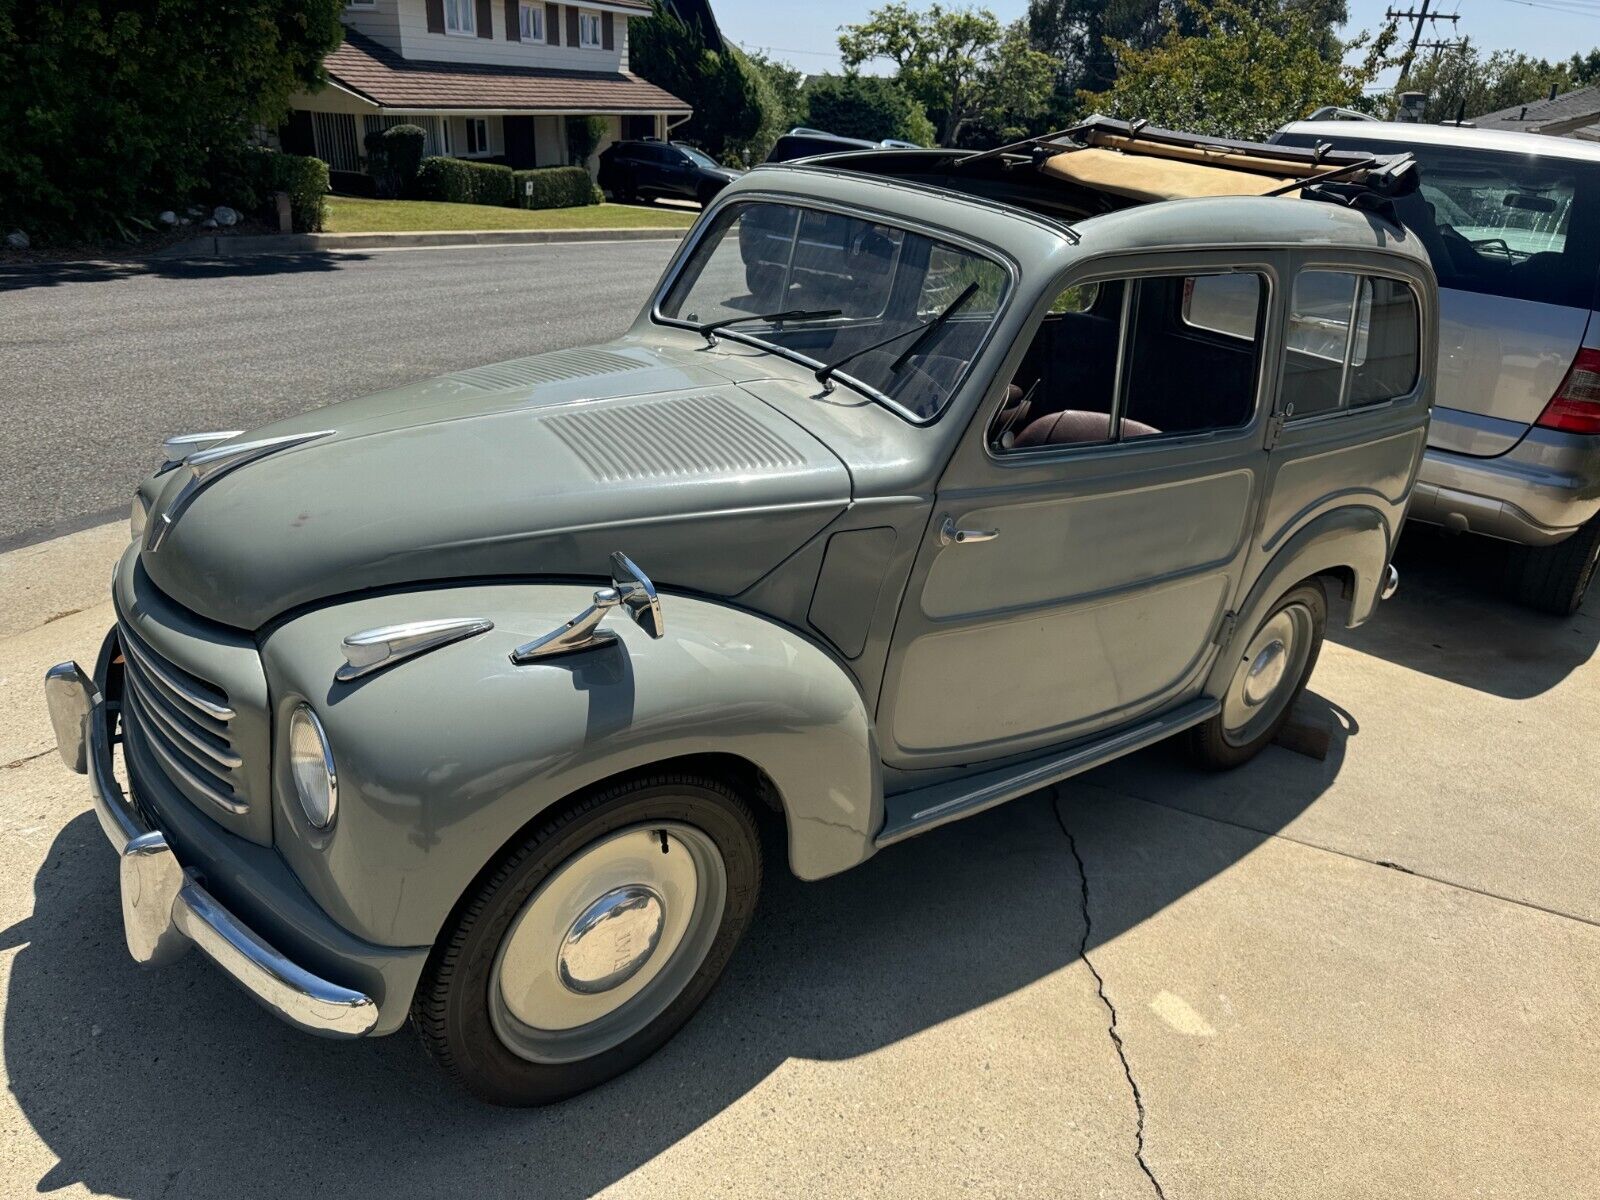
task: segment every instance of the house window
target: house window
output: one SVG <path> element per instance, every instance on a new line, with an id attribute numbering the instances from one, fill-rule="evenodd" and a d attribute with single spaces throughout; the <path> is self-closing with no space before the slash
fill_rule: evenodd
<path id="1" fill-rule="evenodd" d="M 580 11 L 579 16 L 579 45 L 583 48 L 600 48 L 602 44 L 601 18 L 598 13 Z"/>
<path id="2" fill-rule="evenodd" d="M 439 120 L 439 131 L 440 153 L 446 156 L 453 155 L 453 142 L 451 129 L 452 121 L 448 116 Z"/>
<path id="3" fill-rule="evenodd" d="M 519 7 L 519 24 L 521 41 L 541 42 L 545 40 L 543 4 L 521 3 Z"/>
<path id="4" fill-rule="evenodd" d="M 372 8 L 376 6 L 376 0 L 346 0 L 346 6 L 350 8 Z"/>
<path id="5" fill-rule="evenodd" d="M 476 35 L 475 18 L 475 0 L 443 0 L 446 31 L 451 34 Z"/>
<path id="6" fill-rule="evenodd" d="M 467 141 L 466 156 L 487 156 L 490 152 L 486 118 L 465 118 Z"/>

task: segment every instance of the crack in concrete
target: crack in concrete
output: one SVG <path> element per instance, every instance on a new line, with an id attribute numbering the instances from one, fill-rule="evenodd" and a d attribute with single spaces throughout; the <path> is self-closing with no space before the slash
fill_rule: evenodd
<path id="1" fill-rule="evenodd" d="M 1118 1011 L 1107 993 L 1104 977 L 1088 956 L 1091 928 L 1089 886 L 1085 864 L 1078 850 L 1075 839 L 1062 812 L 1060 794 L 1052 790 L 1052 807 L 1058 823 L 1065 836 L 1079 875 L 1081 889 L 1083 932 L 1078 955 L 1095 980 L 1099 998 L 1109 1015 L 1108 1035 L 1116 1051 L 1136 1108 L 1135 1155 L 1137 1164 L 1149 1181 L 1158 1200 L 1166 1200 L 1166 1192 L 1145 1157 L 1145 1135 L 1147 1112 L 1142 1092 L 1133 1073 L 1127 1050 L 1119 1029 Z"/>
<path id="2" fill-rule="evenodd" d="M 5 763 L 0 769 L 14 769 L 53 753 L 56 749 L 55 745 L 45 749 Z"/>

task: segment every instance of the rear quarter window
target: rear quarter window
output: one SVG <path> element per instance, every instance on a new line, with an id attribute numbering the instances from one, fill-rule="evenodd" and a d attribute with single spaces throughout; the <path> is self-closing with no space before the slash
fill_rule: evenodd
<path id="1" fill-rule="evenodd" d="M 1600 255 L 1600 163 L 1565 160 L 1557 157 L 1388 141 L 1365 145 L 1357 138 L 1285 133 L 1280 139 L 1284 144 L 1307 146 L 1323 140 L 1339 149 L 1391 153 L 1410 151 L 1421 170 L 1419 191 L 1396 199 L 1397 215 L 1425 244 L 1441 288 L 1582 308 L 1594 306 Z"/>

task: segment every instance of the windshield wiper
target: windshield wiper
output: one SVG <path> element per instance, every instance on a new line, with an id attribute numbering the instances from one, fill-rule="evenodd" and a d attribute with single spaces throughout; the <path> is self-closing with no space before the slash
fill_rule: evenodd
<path id="1" fill-rule="evenodd" d="M 716 345 L 715 332 L 734 325 L 752 321 L 780 322 L 807 319 L 820 319 L 842 315 L 842 309 L 790 309 L 778 312 L 765 314 L 750 314 L 727 318 L 695 326 L 697 332 L 705 336 L 709 345 Z"/>
<path id="2" fill-rule="evenodd" d="M 901 331 L 891 336 L 857 350 L 818 369 L 814 375 L 827 392 L 832 392 L 832 375 L 848 362 L 915 333 L 921 333 L 890 366 L 891 373 L 897 373 L 914 354 L 979 290 L 978 283 L 968 283 L 966 288 L 939 313 L 927 321 Z"/>

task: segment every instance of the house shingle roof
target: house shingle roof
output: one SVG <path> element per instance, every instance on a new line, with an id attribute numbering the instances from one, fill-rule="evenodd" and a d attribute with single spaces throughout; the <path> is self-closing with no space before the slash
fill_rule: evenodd
<path id="1" fill-rule="evenodd" d="M 384 108 L 415 109 L 518 109 L 566 112 L 689 112 L 691 106 L 661 88 L 627 72 L 593 72 L 407 59 L 356 31 L 346 29 L 344 42 L 326 58 L 324 65 L 330 80 Z"/>
<path id="2" fill-rule="evenodd" d="M 1474 124 L 1480 128 L 1559 133 L 1570 132 L 1600 120 L 1600 87 L 1590 86 L 1572 90 L 1552 98 L 1513 106 L 1473 118 Z"/>

